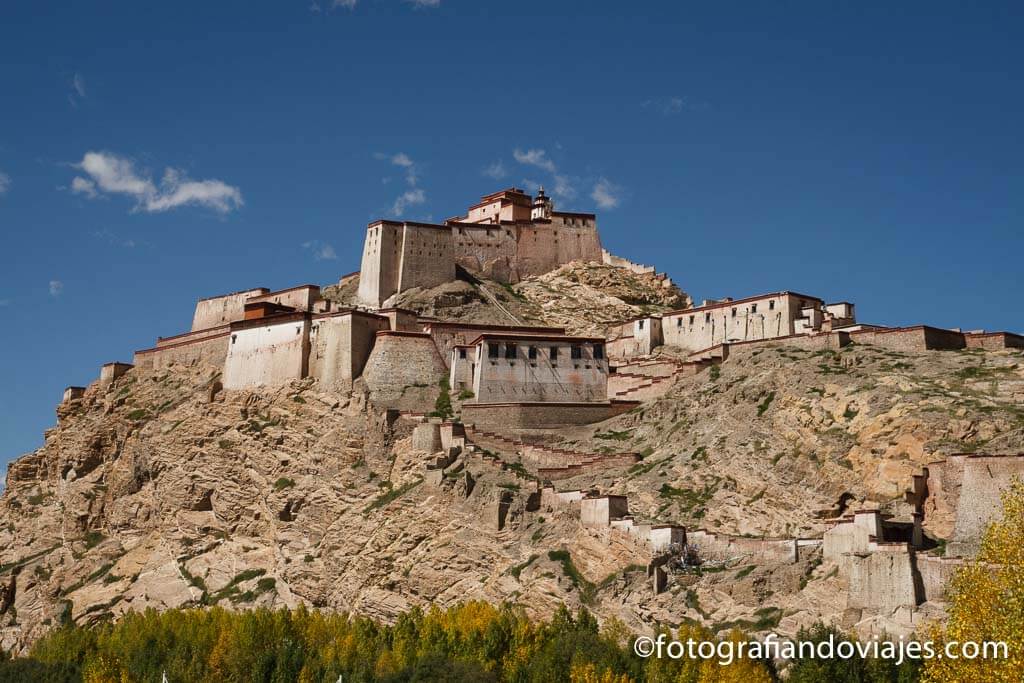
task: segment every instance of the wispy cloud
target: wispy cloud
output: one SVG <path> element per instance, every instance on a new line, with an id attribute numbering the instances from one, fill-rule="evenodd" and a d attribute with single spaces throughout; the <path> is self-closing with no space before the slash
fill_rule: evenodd
<path id="1" fill-rule="evenodd" d="M 7 307 L 11 304 L 9 299 L 0 299 L 0 307 Z"/>
<path id="2" fill-rule="evenodd" d="M 426 202 L 426 194 L 423 189 L 419 187 L 419 171 L 417 163 L 407 154 L 403 152 L 392 154 L 375 153 L 377 159 L 385 160 L 392 165 L 405 170 L 406 183 L 408 188 L 395 199 L 390 209 L 390 213 L 397 216 L 402 214 L 409 206 L 419 205 Z M 385 178 L 383 182 L 387 183 L 389 179 Z"/>
<path id="3" fill-rule="evenodd" d="M 672 116 L 677 115 L 685 111 L 700 111 L 708 108 L 709 105 L 705 102 L 687 97 L 675 95 L 677 96 L 657 97 L 650 98 L 641 102 L 641 108 L 659 113 L 665 116 Z"/>
<path id="4" fill-rule="evenodd" d="M 403 213 L 408 206 L 419 205 L 425 203 L 426 199 L 426 195 L 422 189 L 416 188 L 408 190 L 402 194 L 396 199 L 391 208 L 392 214 L 399 215 Z"/>
<path id="5" fill-rule="evenodd" d="M 95 198 L 99 195 L 96 190 L 96 186 L 94 182 L 85 178 L 76 176 L 72 181 L 71 186 L 71 191 L 76 194 L 81 194 L 86 196 L 91 199 Z"/>
<path id="6" fill-rule="evenodd" d="M 522 164 L 535 166 L 551 173 L 556 172 L 556 167 L 553 161 L 547 157 L 546 151 L 542 149 L 530 149 L 524 152 L 518 148 L 514 150 L 513 155 L 516 161 Z"/>
<path id="7" fill-rule="evenodd" d="M 49 292 L 50 296 L 55 298 L 59 297 L 62 293 L 64 289 L 63 283 L 59 280 L 49 280 Z"/>
<path id="8" fill-rule="evenodd" d="M 134 248 L 140 244 L 135 239 L 123 239 L 109 229 L 105 228 L 104 229 L 93 231 L 92 236 L 97 239 L 105 242 L 111 245 L 126 248 Z"/>
<path id="9" fill-rule="evenodd" d="M 5 173 L 0 172 L 0 197 L 8 192 L 11 185 L 11 180 L 10 176 Z"/>
<path id="10" fill-rule="evenodd" d="M 342 9 L 351 11 L 355 9 L 358 4 L 358 0 L 331 0 L 326 4 L 329 10 Z M 403 0 L 409 4 L 415 9 L 435 8 L 440 6 L 442 0 Z M 323 13 L 323 7 L 320 0 L 312 0 L 311 4 L 309 8 L 311 12 L 318 14 Z"/>
<path id="11" fill-rule="evenodd" d="M 608 210 L 613 209 L 619 205 L 621 200 L 621 189 L 606 179 L 602 177 L 595 184 L 591 196 L 599 208 Z"/>
<path id="12" fill-rule="evenodd" d="M 497 180 L 507 176 L 507 171 L 501 160 L 498 160 L 483 169 L 482 174 L 486 176 Z"/>
<path id="13" fill-rule="evenodd" d="M 565 175 L 557 174 L 553 177 L 555 182 L 551 192 L 556 196 L 563 199 L 574 199 L 577 193 L 570 177 Z"/>
<path id="14" fill-rule="evenodd" d="M 190 180 L 182 170 L 167 167 L 158 186 L 150 177 L 148 172 L 137 170 L 132 160 L 107 152 L 87 152 L 79 163 L 71 165 L 86 175 L 76 176 L 71 183 L 71 192 L 93 199 L 106 195 L 124 195 L 135 199 L 135 210 L 156 213 L 191 205 L 202 207 L 224 214 L 241 207 L 244 203 L 240 190 L 219 180 Z"/>
<path id="15" fill-rule="evenodd" d="M 318 261 L 327 260 L 336 260 L 337 256 L 336 252 L 332 245 L 316 240 L 310 240 L 301 245 L 303 248 L 312 252 L 314 260 Z"/>
<path id="16" fill-rule="evenodd" d="M 77 108 L 80 102 L 86 98 L 86 88 L 84 79 L 80 73 L 76 72 L 72 76 L 70 84 L 71 91 L 68 95 L 68 101 L 72 106 Z"/>

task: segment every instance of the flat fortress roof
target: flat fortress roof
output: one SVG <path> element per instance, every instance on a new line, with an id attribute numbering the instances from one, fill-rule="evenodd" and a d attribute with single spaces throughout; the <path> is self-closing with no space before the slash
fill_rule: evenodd
<path id="1" fill-rule="evenodd" d="M 398 221 L 383 219 L 379 219 L 368 223 L 368 229 L 380 225 L 407 226 L 450 231 L 450 226 L 430 223 L 411 221 Z"/>
<path id="2" fill-rule="evenodd" d="M 534 326 L 507 326 L 494 324 L 478 323 L 465 323 L 450 321 L 421 320 L 425 327 L 451 327 L 472 330 L 489 330 L 504 331 L 510 334 L 514 334 L 518 331 L 543 333 L 564 335 L 566 329 L 562 327 Z"/>
<path id="3" fill-rule="evenodd" d="M 252 297 L 254 299 L 260 299 L 302 289 L 314 289 L 319 291 L 321 286 L 312 284 L 304 284 L 302 285 L 298 285 L 280 290 L 268 292 Z"/>
<path id="4" fill-rule="evenodd" d="M 771 298 L 790 296 L 816 301 L 824 304 L 824 300 L 818 297 L 807 295 L 792 291 L 786 290 L 777 292 L 763 294 L 725 302 L 721 302 L 687 309 L 680 309 L 666 312 L 660 315 L 664 318 L 669 316 L 686 314 L 720 308 L 724 308 L 757 301 L 764 299 Z"/>
<path id="5" fill-rule="evenodd" d="M 271 292 L 267 287 L 255 287 L 254 288 L 246 289 L 228 293 L 201 298 L 196 301 L 200 302 L 223 298 L 256 292 L 260 292 L 260 294 L 256 294 L 256 296 L 261 296 Z"/>
<path id="6" fill-rule="evenodd" d="M 589 337 L 562 335 L 544 335 L 485 333 L 478 336 L 469 346 L 474 346 L 482 341 L 545 341 L 571 343 L 597 343 L 604 344 L 606 340 L 602 337 Z"/>

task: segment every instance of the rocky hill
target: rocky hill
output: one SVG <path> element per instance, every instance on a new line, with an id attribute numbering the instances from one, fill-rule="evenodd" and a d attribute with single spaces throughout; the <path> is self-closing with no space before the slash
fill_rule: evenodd
<path id="1" fill-rule="evenodd" d="M 414 310 L 425 316 L 479 323 L 563 326 L 572 334 L 602 334 L 608 324 L 640 315 L 689 307 L 692 303 L 690 297 L 676 286 L 666 283 L 653 274 L 642 274 L 602 264 L 573 262 L 553 271 L 510 286 L 460 271 L 460 279 L 427 290 L 413 289 L 394 297 L 388 304 Z M 322 295 L 341 304 L 354 305 L 358 281 L 357 277 L 325 289 Z"/>
<path id="2" fill-rule="evenodd" d="M 836 576 L 812 556 L 792 565 L 738 559 L 720 571 L 693 574 L 656 596 L 643 569 L 650 553 L 612 534 L 584 527 L 570 509 L 538 510 L 528 502 L 537 483 L 520 468 L 474 456 L 436 482 L 425 478 L 426 456 L 412 449 L 412 424 L 372 408 L 359 385 L 349 396 L 323 392 L 312 379 L 262 393 L 221 391 L 217 368 L 181 365 L 158 371 L 136 369 L 61 406 L 43 447 L 11 464 L 0 506 L 0 645 L 18 650 L 63 620 L 87 623 L 144 607 L 298 605 L 360 612 L 387 620 L 413 605 L 447 605 L 469 598 L 516 601 L 543 615 L 560 603 L 589 605 L 600 617 L 616 616 L 632 627 L 697 620 L 721 629 L 730 624 L 789 631 L 842 610 Z M 727 362 L 694 376 L 679 376 L 666 394 L 612 420 L 547 436 L 564 448 L 593 452 L 637 451 L 642 461 L 560 482 L 559 489 L 587 487 L 628 495 L 631 510 L 638 518 L 751 536 L 821 534 L 823 517 L 857 501 L 873 501 L 901 515 L 900 495 L 915 468 L 946 453 L 980 450 L 1024 451 L 1024 356 L 1019 351 L 899 353 L 858 344 L 835 353 L 762 345 L 733 352 Z M 396 302 L 435 315 L 496 322 L 546 322 L 592 333 L 604 322 L 686 303 L 686 295 L 622 270 L 573 265 L 507 289 L 494 283 L 458 282 Z M 495 511 L 502 502 L 509 512 L 500 525 Z M 927 529 L 936 538 L 949 533 L 940 526 Z"/>

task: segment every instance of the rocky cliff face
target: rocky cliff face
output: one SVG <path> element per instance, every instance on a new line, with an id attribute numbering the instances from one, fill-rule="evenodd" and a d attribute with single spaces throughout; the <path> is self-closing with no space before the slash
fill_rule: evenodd
<path id="1" fill-rule="evenodd" d="M 608 531 L 583 528 L 572 509 L 536 510 L 529 497 L 536 484 L 515 469 L 501 469 L 484 458 L 470 459 L 437 482 L 424 480 L 427 455 L 411 450 L 411 424 L 373 408 L 359 389 L 348 396 L 324 392 L 311 380 L 261 393 L 222 391 L 216 367 L 178 366 L 152 373 L 137 369 L 60 407 L 43 447 L 11 464 L 0 506 L 0 633 L 3 648 L 21 648 L 64 619 L 88 622 L 147 607 L 297 605 L 356 611 L 386 619 L 414 605 L 447 604 L 470 598 L 518 601 L 543 614 L 560 602 L 589 605 L 602 617 L 616 616 L 631 626 L 696 619 L 709 624 L 790 629 L 842 610 L 842 585 L 813 556 L 785 566 L 739 557 L 723 572 L 681 577 L 667 592 L 655 596 L 643 569 L 650 552 Z M 856 345 L 837 353 L 764 346 L 734 351 L 725 364 L 693 377 L 680 377 L 665 395 L 607 423 L 563 431 L 547 437 L 576 450 L 643 453 L 642 463 L 558 483 L 626 494 L 636 517 L 740 535 L 820 535 L 823 512 L 868 499 L 901 514 L 900 495 L 914 470 L 945 453 L 974 450 L 1024 451 L 1024 356 L 1019 352 L 935 352 L 908 354 Z M 583 332 L 646 306 L 675 308 L 686 295 L 599 267 L 569 266 L 504 292 L 503 305 L 530 322 L 547 322 Z M 421 293 L 438 314 L 488 312 L 506 323 L 486 297 L 456 306 Z M 950 531 L 940 524 L 928 531 L 940 538 Z"/>
<path id="2" fill-rule="evenodd" d="M 655 274 L 641 274 L 606 265 L 591 263 L 571 263 L 543 275 L 527 279 L 515 285 L 508 285 L 463 273 L 463 278 L 428 290 L 414 289 L 393 297 L 388 304 L 418 311 L 422 315 L 448 320 L 508 325 L 515 324 L 563 326 L 571 334 L 603 334 L 608 324 L 640 315 L 684 308 L 691 304 L 690 297 L 674 285 L 665 285 Z M 342 304 L 354 304 L 358 282 L 356 278 L 324 290 L 324 296 Z"/>

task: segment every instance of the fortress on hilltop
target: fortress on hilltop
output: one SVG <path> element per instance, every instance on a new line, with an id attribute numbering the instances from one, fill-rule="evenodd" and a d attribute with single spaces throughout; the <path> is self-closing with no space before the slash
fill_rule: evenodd
<path id="1" fill-rule="evenodd" d="M 372 403 L 382 408 L 414 412 L 429 409 L 438 383 L 444 381 L 461 396 L 459 406 L 465 419 L 484 425 L 521 428 L 592 423 L 611 417 L 665 393 L 679 379 L 726 360 L 732 347 L 770 343 L 817 349 L 838 349 L 856 341 L 902 350 L 1024 347 L 1024 337 L 1006 332 L 966 332 L 922 326 L 894 328 L 858 323 L 852 302 L 827 303 L 817 296 L 783 291 L 737 299 L 706 300 L 701 306 L 646 315 L 608 326 L 603 337 L 572 336 L 560 327 L 521 325 L 508 314 L 511 324 L 499 325 L 435 319 L 390 305 L 393 295 L 415 288 L 430 288 L 455 280 L 458 269 L 507 283 L 548 272 L 570 262 L 597 263 L 655 276 L 661 287 L 672 285 L 667 276 L 602 250 L 595 214 L 559 212 L 542 188 L 534 198 L 515 187 L 484 196 L 464 214 L 439 224 L 378 220 L 367 227 L 355 305 L 340 305 L 324 297 L 318 285 L 301 285 L 277 291 L 256 287 L 197 301 L 189 332 L 158 339 L 154 347 L 136 352 L 135 365 L 158 369 L 174 363 L 206 363 L 221 368 L 223 389 L 238 390 L 278 386 L 310 376 L 334 391 L 350 391 L 358 380 L 364 383 Z M 133 367 L 123 362 L 105 365 L 101 380 L 109 382 Z"/>
<path id="2" fill-rule="evenodd" d="M 69 415 L 103 397 L 109 413 L 140 379 L 164 382 L 171 366 L 201 366 L 206 403 L 229 399 L 256 406 L 271 391 L 305 403 L 299 393 L 313 387 L 322 400 L 365 412 L 391 441 L 408 440 L 419 483 L 437 490 L 460 485 L 469 497 L 477 474 L 490 472 L 507 480 L 487 493 L 486 523 L 499 531 L 528 512 L 572 513 L 599 543 L 645 560 L 655 595 L 667 589 L 668 575 L 694 555 L 721 565 L 744 556 L 757 563 L 792 564 L 814 552 L 835 566 L 834 574 L 847 590 L 843 616 L 859 629 L 902 633 L 932 614 L 932 603 L 942 603 L 950 574 L 977 552 L 980 535 L 998 510 L 999 493 L 1024 471 L 1024 455 L 971 453 L 950 456 L 914 472 L 903 502 L 884 512 L 878 505 L 849 507 L 846 493 L 831 509 L 812 511 L 826 528 L 817 538 L 740 536 L 633 517 L 625 495 L 583 487 L 641 475 L 677 456 L 645 461 L 654 451 L 618 452 L 651 404 L 656 415 L 679 398 L 707 397 L 721 391 L 722 364 L 740 368 L 770 347 L 772 367 L 782 374 L 785 359 L 813 358 L 824 375 L 845 373 L 867 355 L 901 357 L 906 352 L 964 350 L 1006 358 L 1024 347 L 1024 336 L 1007 332 L 966 331 L 925 326 L 889 327 L 858 322 L 854 304 L 786 290 L 668 310 L 686 298 L 643 298 L 653 290 L 672 285 L 667 276 L 602 250 L 595 214 L 559 212 L 541 189 L 535 198 L 514 187 L 486 196 L 465 213 L 441 224 L 380 220 L 367 227 L 357 291 L 352 273 L 341 278 L 337 292 L 326 296 L 318 285 L 306 284 L 275 291 L 254 287 L 197 301 L 189 331 L 158 339 L 152 348 L 136 351 L 133 363 L 106 363 L 90 387 L 67 387 L 58 414 Z M 586 336 L 554 325 L 523 325 L 474 275 L 511 285 L 573 262 L 589 264 L 512 291 L 540 311 L 533 320 L 558 319 L 587 331 Z M 450 294 L 444 290 L 396 301 L 395 294 L 437 287 L 458 279 L 472 280 L 471 306 L 453 309 L 433 304 Z M 589 320 L 595 308 L 618 304 L 637 316 L 599 328 Z M 832 406 L 810 424 L 828 426 L 858 416 L 852 404 L 829 400 Z M 585 276 L 593 276 L 598 304 L 556 290 L 559 284 L 586 287 Z M 951 541 L 941 555 L 924 532 L 926 518 L 931 527 L 949 526 Z M 691 416 L 677 410 L 671 431 L 655 435 L 666 443 Z M 713 424 L 702 428 L 712 449 L 726 440 Z M 698 494 L 663 483 L 659 497 Z M 423 312 L 459 310 L 461 319 L 438 319 Z M 482 314 L 509 321 L 504 324 L 466 322 Z M 774 390 L 759 400 L 758 417 L 776 397 Z M 1001 378 L 983 362 L 970 371 Z M 280 520 L 294 520 L 290 501 Z M 565 308 L 578 308 L 576 317 L 562 317 Z M 634 414 L 617 422 L 597 424 L 626 413 Z M 594 477 L 592 482 L 571 481 L 582 474 Z M 538 301 L 535 285 L 550 295 Z M 644 275 L 629 278 L 616 268 Z"/>
<path id="3" fill-rule="evenodd" d="M 455 279 L 456 265 L 500 282 L 514 283 L 525 277 L 546 273 L 572 261 L 604 262 L 595 214 L 555 211 L 552 199 L 541 188 L 535 198 L 514 187 L 482 197 L 480 202 L 470 207 L 466 215 L 450 218 L 441 224 L 400 221 L 378 220 L 368 226 L 363 250 L 358 297 L 362 304 L 380 307 L 390 296 L 416 287 L 430 288 Z"/>

